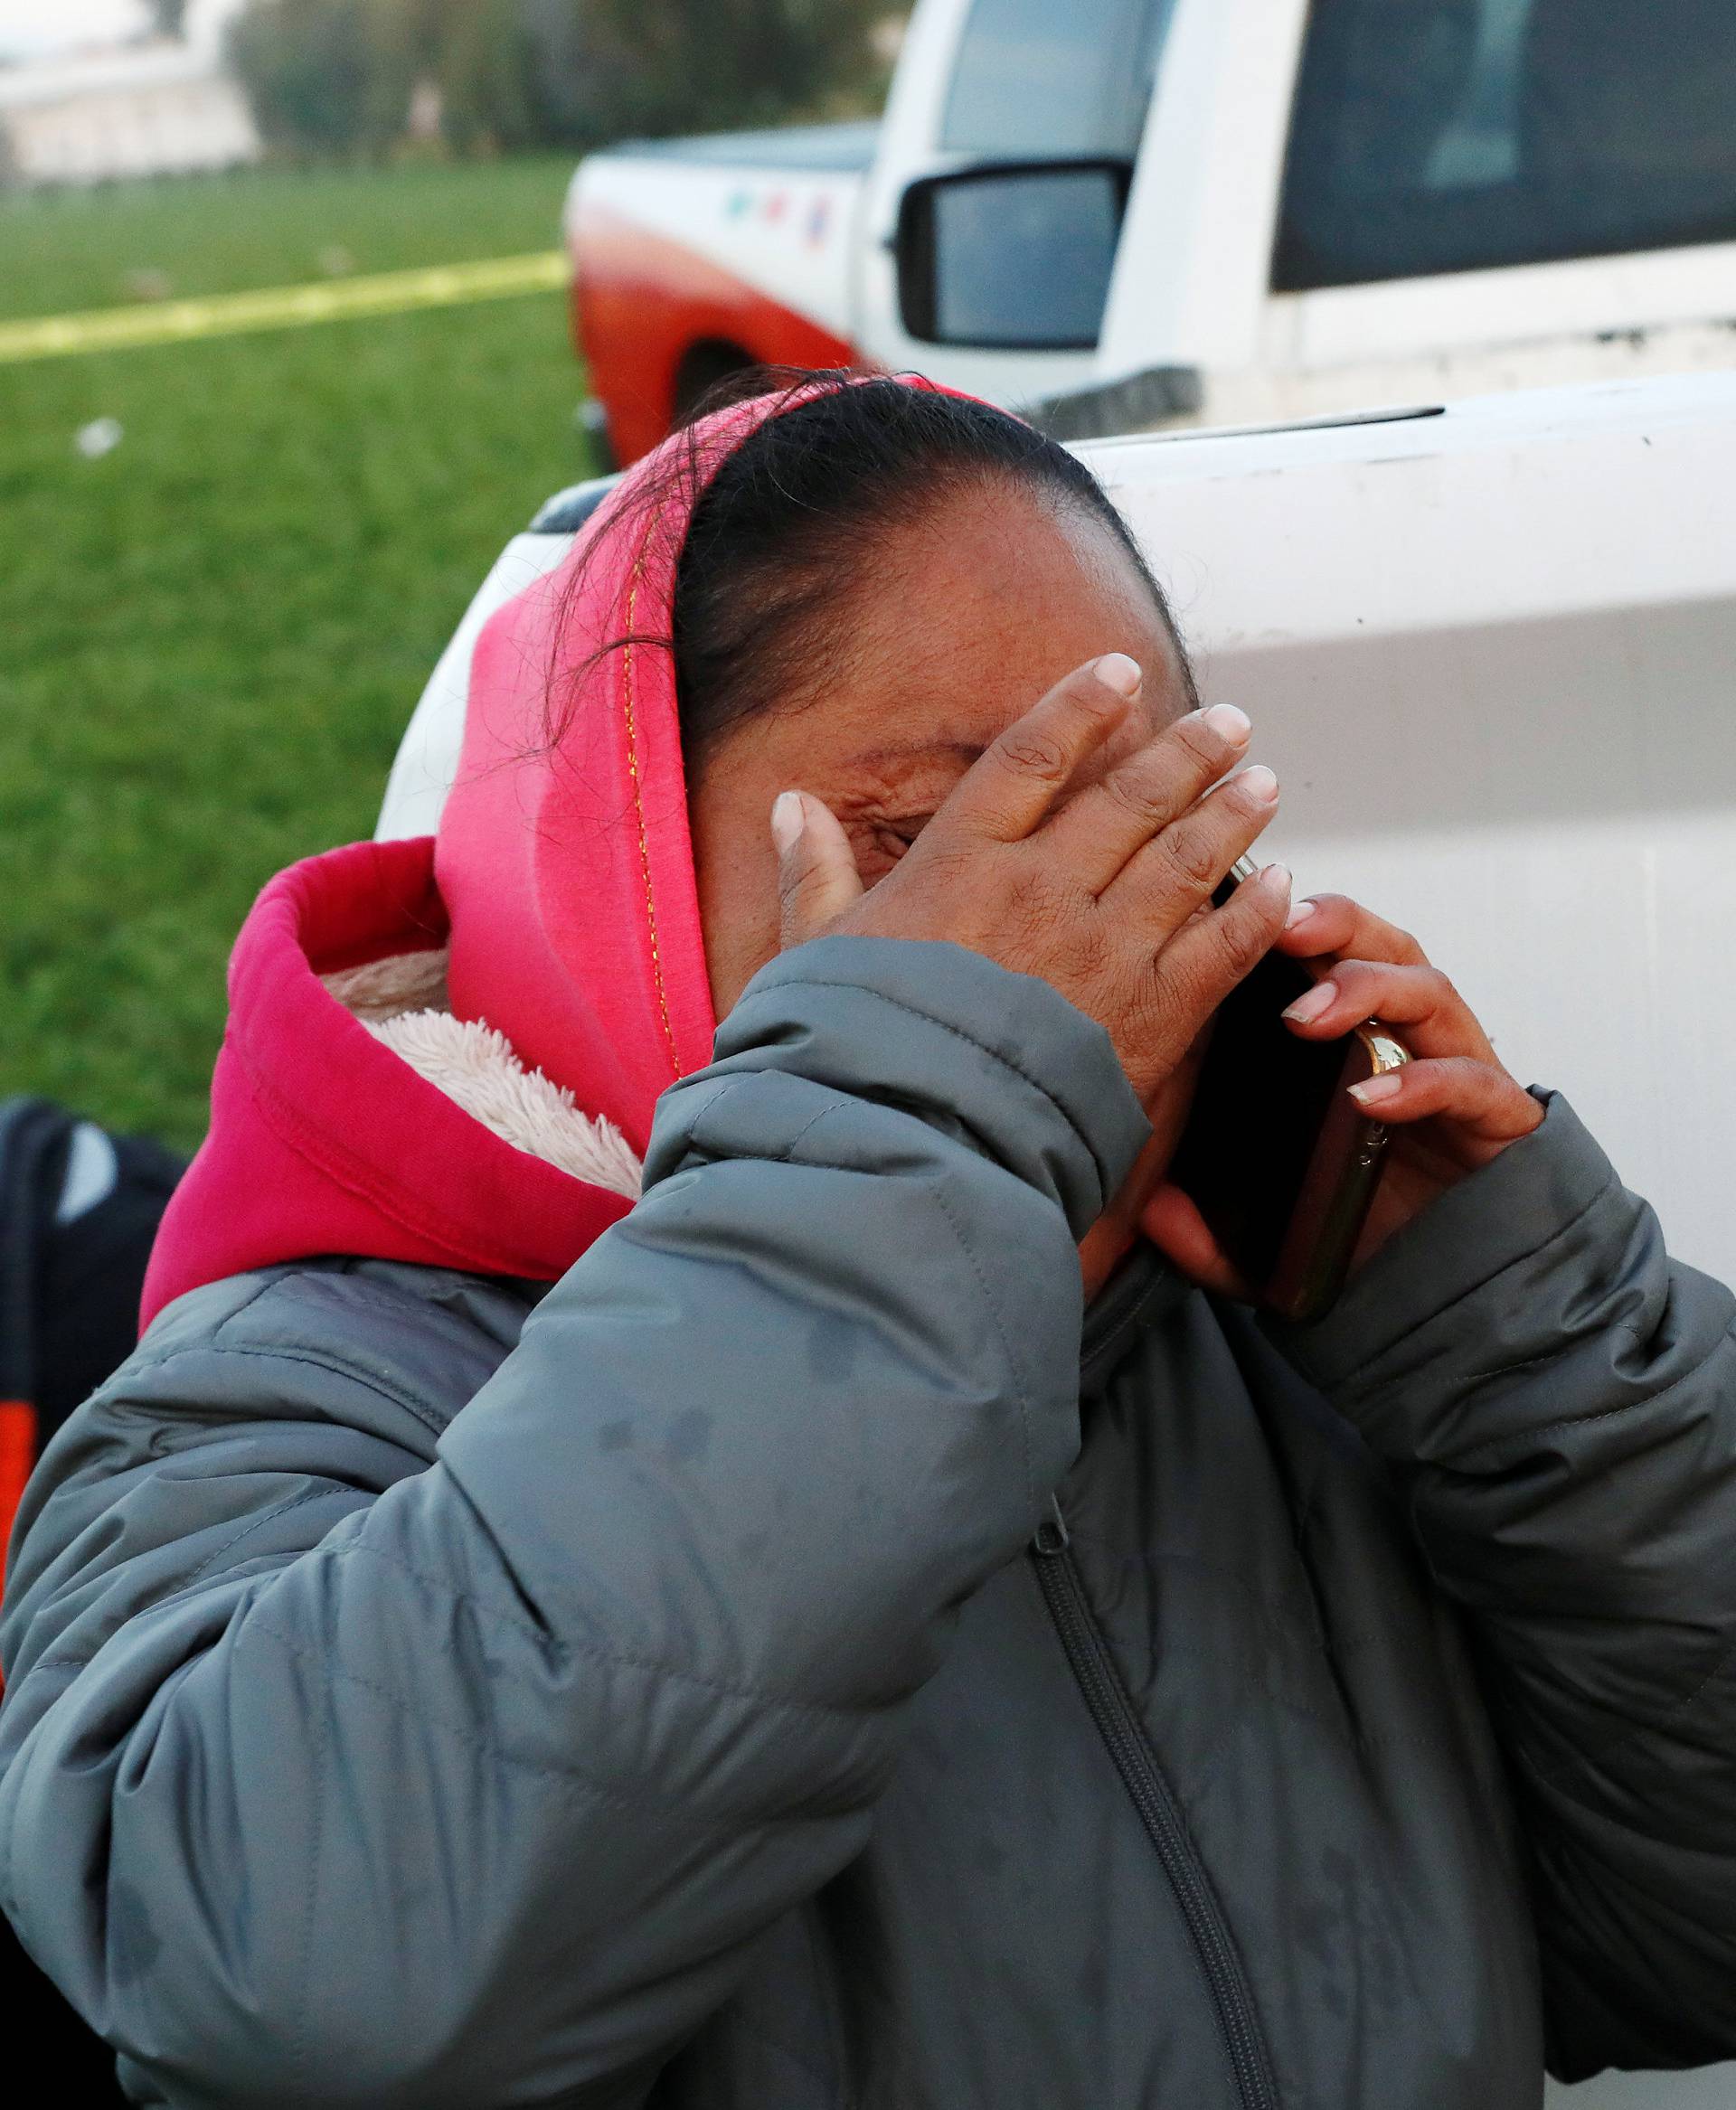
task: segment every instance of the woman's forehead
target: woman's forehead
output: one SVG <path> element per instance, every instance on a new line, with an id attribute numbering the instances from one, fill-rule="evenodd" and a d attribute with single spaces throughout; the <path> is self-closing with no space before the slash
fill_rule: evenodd
<path id="1" fill-rule="evenodd" d="M 969 761 L 1069 673 L 1100 654 L 1122 651 L 1140 662 L 1147 679 L 1131 729 L 1164 722 L 1191 706 L 1182 659 L 1164 611 L 1139 570 L 1106 524 L 1035 502 L 1015 503 L 976 495 L 958 502 L 893 538 L 848 612 L 848 630 L 813 702 L 830 704 L 830 734 L 863 768 L 914 759 Z"/>

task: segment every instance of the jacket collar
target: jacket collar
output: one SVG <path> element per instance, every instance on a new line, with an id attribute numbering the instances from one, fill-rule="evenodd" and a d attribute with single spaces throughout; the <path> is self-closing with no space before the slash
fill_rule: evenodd
<path id="1" fill-rule="evenodd" d="M 1190 1286 L 1153 1246 L 1142 1240 L 1135 1248 L 1086 1309 L 1081 1334 L 1080 1362 L 1080 1394 L 1087 1399 L 1101 1394 L 1138 1336 L 1175 1311 L 1190 1293 Z"/>

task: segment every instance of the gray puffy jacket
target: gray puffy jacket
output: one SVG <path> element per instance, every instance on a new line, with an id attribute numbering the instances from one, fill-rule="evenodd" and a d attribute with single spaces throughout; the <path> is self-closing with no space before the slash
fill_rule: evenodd
<path id="1" fill-rule="evenodd" d="M 1736 2050 L 1736 1380 L 1727 1291 L 1681 1267 L 1566 1107 L 1388 1246 L 1323 1326 L 1285 1340 L 1136 1259 L 1081 1321 L 1075 1246 L 1146 1134 L 1103 1034 L 1049 990 L 947 947 L 835 938 L 767 968 L 721 1032 L 716 1064 L 665 1095 L 639 1207 L 552 1289 L 342 1258 L 232 1279 L 182 1298 L 55 1445 L 27 1498 L 6 1606 L 0 1889 L 31 1949 L 116 2046 L 138 2098 L 177 2105 L 596 2105 L 719 2110 L 1517 2110 L 1539 2102 L 1542 2071 L 1706 2061 Z"/>

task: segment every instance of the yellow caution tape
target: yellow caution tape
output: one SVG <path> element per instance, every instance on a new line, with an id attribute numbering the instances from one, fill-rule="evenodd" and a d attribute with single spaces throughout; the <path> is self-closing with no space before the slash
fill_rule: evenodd
<path id="1" fill-rule="evenodd" d="M 552 251 L 227 295 L 0 323 L 0 363 L 13 363 L 278 328 L 305 326 L 344 319 L 457 305 L 561 288 L 567 283 L 570 267 L 564 251 Z"/>

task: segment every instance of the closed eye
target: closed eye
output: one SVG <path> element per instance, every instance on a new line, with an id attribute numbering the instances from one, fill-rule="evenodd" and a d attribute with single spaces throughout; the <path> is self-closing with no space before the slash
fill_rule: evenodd
<path id="1" fill-rule="evenodd" d="M 872 886 L 897 865 L 933 816 L 926 814 L 889 819 L 861 816 L 848 829 L 863 884 Z"/>

